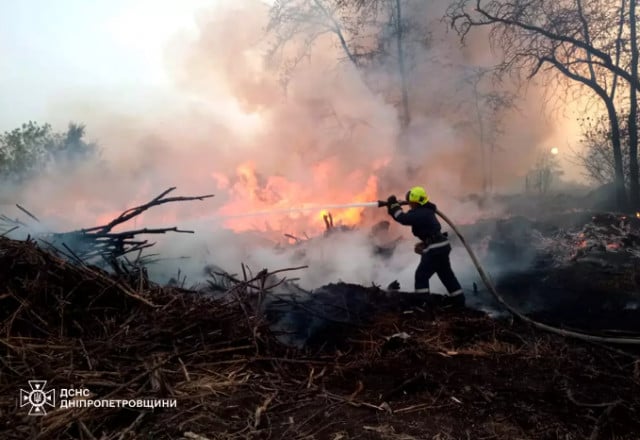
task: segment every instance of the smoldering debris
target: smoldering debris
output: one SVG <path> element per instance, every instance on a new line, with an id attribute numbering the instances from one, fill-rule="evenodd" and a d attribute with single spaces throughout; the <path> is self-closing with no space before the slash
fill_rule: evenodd
<path id="1" fill-rule="evenodd" d="M 636 270 L 640 264 L 640 218 L 623 214 L 579 211 L 572 214 L 557 214 L 560 220 L 554 224 L 552 215 L 545 212 L 545 220 L 516 217 L 500 220 L 494 224 L 480 223 L 474 236 L 483 247 L 483 261 L 492 271 L 498 291 L 517 309 L 553 325 L 565 326 L 598 332 L 609 329 L 638 333 L 637 316 L 629 312 L 628 304 L 635 304 L 640 296 L 640 285 Z M 481 303 L 500 309 L 481 289 Z"/>
<path id="2" fill-rule="evenodd" d="M 263 271 L 246 279 L 231 281 L 225 294 L 216 299 L 185 289 L 160 287 L 152 282 L 120 278 L 93 267 L 73 263 L 42 249 L 34 242 L 0 238 L 0 317 L 1 321 L 0 436 L 5 439 L 49 439 L 100 438 L 110 440 L 131 438 L 184 439 L 321 437 L 332 438 L 371 438 L 371 433 L 382 432 L 405 438 L 429 438 L 442 434 L 459 439 L 471 425 L 477 435 L 508 439 L 516 435 L 541 438 L 546 434 L 587 437 L 596 429 L 603 436 L 634 440 L 640 427 L 636 414 L 640 409 L 637 363 L 629 359 L 632 354 L 569 341 L 554 335 L 536 333 L 529 327 L 492 320 L 479 312 L 413 308 L 410 313 L 382 313 L 332 335 L 343 341 L 339 350 L 296 350 L 281 344 L 258 306 L 265 298 L 273 272 Z M 17 398 L 31 378 L 46 379 L 48 389 L 86 389 L 90 393 L 63 409 L 59 401 L 40 418 L 29 417 Z M 88 405 L 88 401 L 113 399 L 132 401 L 175 400 L 176 406 L 152 408 Z M 376 293 L 360 286 L 338 284 L 324 287 L 325 293 L 353 298 Z M 487 413 L 504 415 L 498 425 Z M 606 423 L 594 422 L 602 414 L 606 414 Z"/>

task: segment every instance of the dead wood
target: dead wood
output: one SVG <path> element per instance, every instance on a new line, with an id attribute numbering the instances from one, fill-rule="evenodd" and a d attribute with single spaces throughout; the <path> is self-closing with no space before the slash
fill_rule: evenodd
<path id="1" fill-rule="evenodd" d="M 201 201 L 213 197 L 213 195 L 166 197 L 177 188 L 173 187 L 166 190 L 149 202 L 126 210 L 117 217 L 106 224 L 62 233 L 55 232 L 36 235 L 37 239 L 51 246 L 77 262 L 90 262 L 94 264 L 101 264 L 105 262 L 112 266 L 118 264 L 118 259 L 128 254 L 137 252 L 152 247 L 155 243 L 137 238 L 138 236 L 164 234 L 168 232 L 183 233 L 193 233 L 194 231 L 180 229 L 176 227 L 156 228 L 144 228 L 115 232 L 113 230 L 153 207 L 175 202 L 194 201 Z M 10 228 L 1 235 L 7 235 L 20 227 L 29 228 L 26 224 L 18 220 L 13 220 L 3 215 L 0 219 L 0 223 Z M 18 209 L 37 222 L 41 222 L 35 215 L 20 205 L 16 205 Z"/>
<path id="2" fill-rule="evenodd" d="M 255 439 L 260 438 L 372 438 L 378 431 L 391 432 L 398 438 L 439 438 L 467 438 L 465 430 L 473 429 L 476 438 L 604 438 L 635 439 L 639 430 L 640 386 L 637 380 L 637 365 L 618 353 L 532 330 L 526 325 L 502 323 L 474 311 L 413 310 L 412 314 L 393 312 L 376 315 L 370 324 L 344 330 L 345 345 L 335 351 L 314 353 L 280 345 L 257 305 L 267 295 L 275 295 L 276 275 L 295 268 L 253 273 L 244 266 L 240 275 L 225 275 L 226 289 L 214 298 L 191 290 L 163 287 L 121 274 L 111 274 L 87 264 L 79 264 L 42 249 L 35 241 L 19 242 L 0 237 L 0 438 L 9 440 L 26 438 L 123 440 L 141 438 Z M 50 388 L 86 388 L 99 399 L 176 399 L 178 407 L 141 410 L 122 408 L 58 408 L 35 420 L 16 403 L 20 391 L 31 379 L 46 379 Z M 579 390 L 580 400 L 566 390 Z M 406 333 L 404 339 L 388 336 Z"/>

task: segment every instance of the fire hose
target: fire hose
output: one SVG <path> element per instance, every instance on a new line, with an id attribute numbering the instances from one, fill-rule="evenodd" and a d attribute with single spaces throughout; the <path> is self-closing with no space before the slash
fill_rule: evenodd
<path id="1" fill-rule="evenodd" d="M 485 286 L 492 296 L 514 316 L 538 329 L 566 337 L 570 337 L 591 342 L 615 344 L 636 345 L 640 345 L 640 338 L 610 337 L 599 336 L 575 331 L 566 330 L 538 322 L 526 316 L 508 304 L 498 292 L 490 278 L 483 268 L 475 254 L 459 230 L 451 220 L 443 213 L 439 210 L 436 210 L 436 214 L 446 222 L 456 234 L 467 251 Z M 377 207 L 387 207 L 387 201 L 377 201 Z M 398 202 L 402 205 L 408 204 L 408 202 Z"/>

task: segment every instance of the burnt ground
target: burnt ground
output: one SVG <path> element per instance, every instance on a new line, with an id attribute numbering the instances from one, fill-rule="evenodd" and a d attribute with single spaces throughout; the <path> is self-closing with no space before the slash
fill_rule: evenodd
<path id="1" fill-rule="evenodd" d="M 366 323 L 326 329 L 337 348 L 319 345 L 312 350 L 295 350 L 281 345 L 254 309 L 259 295 L 249 285 L 259 285 L 264 275 L 234 284 L 223 300 L 214 300 L 186 290 L 162 288 L 135 278 L 117 279 L 93 267 L 73 265 L 28 243 L 0 238 L 0 373 L 0 438 L 5 439 L 281 439 L 637 439 L 640 432 L 640 352 L 622 347 L 609 348 L 538 332 L 519 322 L 494 320 L 478 311 L 401 306 L 403 293 L 388 311 L 377 309 Z M 177 408 L 94 408 L 52 409 L 45 417 L 28 416 L 18 403 L 19 390 L 31 379 L 46 379 L 52 388 L 88 388 L 96 399 L 176 398 Z M 370 297 L 373 304 L 383 297 L 377 289 L 358 286 L 335 285 Z M 383 296 L 390 305 L 394 297 Z"/>
<path id="2" fill-rule="evenodd" d="M 303 426 L 287 427 L 286 433 L 298 439 L 311 434 L 316 438 L 414 438 L 418 439 L 513 438 L 549 439 L 566 438 L 636 438 L 640 428 L 638 420 L 640 381 L 640 364 L 631 358 L 596 347 L 576 343 L 552 336 L 540 334 L 520 325 L 495 321 L 478 312 L 433 310 L 429 313 L 417 312 L 380 318 L 372 329 L 350 338 L 351 351 L 337 358 L 322 379 L 309 382 L 310 372 L 284 365 L 287 372 L 296 372 L 305 397 L 309 399 L 309 409 L 298 415 L 304 417 L 315 407 L 322 412 Z M 411 335 L 405 341 L 395 337 L 386 342 L 385 336 L 403 331 Z M 271 423 L 282 423 L 282 417 L 273 414 Z M 326 417 L 328 401 L 334 401 Z"/>

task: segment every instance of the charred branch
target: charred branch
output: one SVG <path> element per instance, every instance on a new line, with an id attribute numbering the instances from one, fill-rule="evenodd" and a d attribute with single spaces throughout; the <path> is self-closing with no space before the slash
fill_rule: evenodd
<path id="1" fill-rule="evenodd" d="M 78 262 L 92 262 L 98 260 L 105 261 L 113 267 L 117 266 L 117 261 L 120 257 L 152 247 L 155 243 L 139 239 L 140 235 L 152 235 L 165 234 L 169 232 L 194 234 L 194 231 L 181 229 L 177 227 L 155 228 L 143 228 L 114 232 L 113 229 L 131 220 L 151 208 L 169 203 L 191 201 L 201 201 L 213 197 L 213 195 L 166 197 L 177 188 L 173 187 L 168 189 L 147 203 L 125 210 L 117 217 L 103 225 L 67 232 L 42 234 L 39 239 L 53 248 L 60 250 L 65 255 Z M 28 226 L 18 220 L 12 220 L 5 216 L 1 216 L 0 221 L 12 227 L 11 232 L 17 227 Z M 19 209 L 33 219 L 39 222 L 38 218 L 21 206 L 17 205 Z"/>

